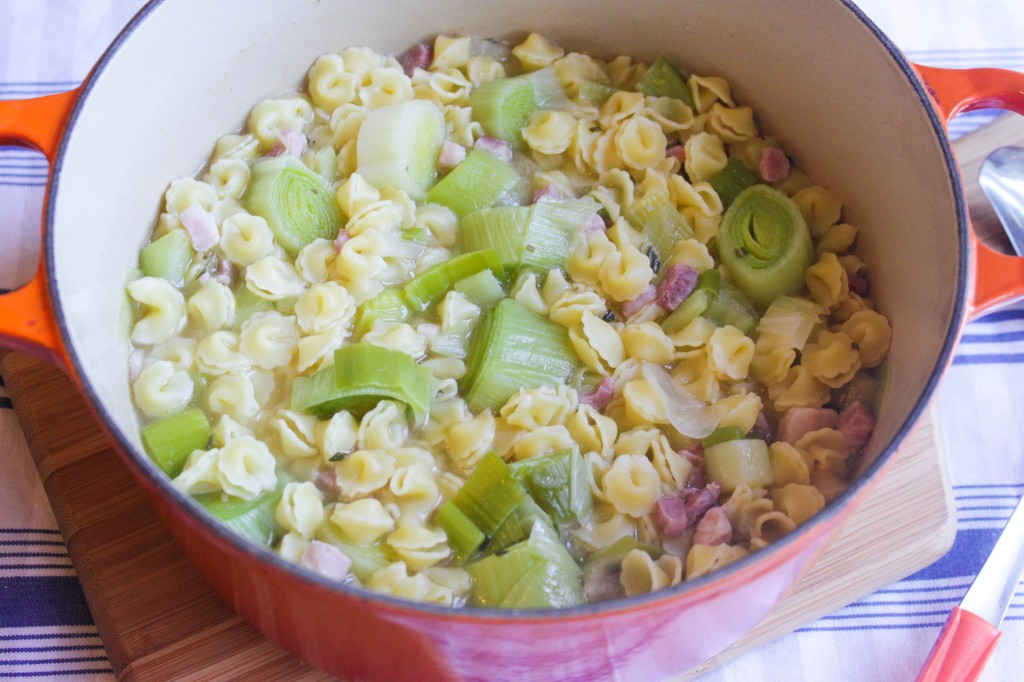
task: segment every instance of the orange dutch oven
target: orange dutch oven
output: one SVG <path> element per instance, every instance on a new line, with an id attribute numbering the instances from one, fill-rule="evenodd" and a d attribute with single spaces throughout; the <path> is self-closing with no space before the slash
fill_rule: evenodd
<path id="1" fill-rule="evenodd" d="M 754 626 L 804 573 L 880 477 L 922 413 L 950 360 L 965 319 L 1024 294 L 1024 260 L 996 253 L 975 239 L 967 218 L 962 185 L 944 126 L 959 112 L 996 106 L 1024 113 L 1024 75 L 993 69 L 956 71 L 915 66 L 853 5 L 843 0 L 649 0 L 627 3 L 605 0 L 434 0 L 428 3 L 295 0 L 153 0 L 131 21 L 77 90 L 34 100 L 0 102 L 0 142 L 40 149 L 52 163 L 42 223 L 43 243 L 40 267 L 28 285 L 0 297 L 0 344 L 53 360 L 74 378 L 128 466 L 186 553 L 222 597 L 258 629 L 307 661 L 345 679 L 657 680 L 683 672 L 716 654 Z M 437 32 L 496 37 L 520 35 L 536 29 L 565 47 L 610 57 L 621 53 L 649 60 L 661 54 L 695 72 L 725 76 L 741 103 L 750 104 L 812 178 L 843 196 L 847 220 L 862 227 L 857 251 L 871 267 L 875 302 L 892 322 L 892 383 L 858 479 L 819 515 L 777 543 L 717 572 L 661 592 L 568 609 L 519 612 L 454 609 L 417 604 L 330 583 L 244 542 L 212 523 L 151 464 L 141 447 L 128 387 L 127 344 L 119 335 L 118 315 L 126 271 L 137 263 L 169 179 L 194 173 L 219 135 L 241 126 L 245 114 L 259 99 L 296 87 L 317 55 L 355 44 L 397 53 Z"/>

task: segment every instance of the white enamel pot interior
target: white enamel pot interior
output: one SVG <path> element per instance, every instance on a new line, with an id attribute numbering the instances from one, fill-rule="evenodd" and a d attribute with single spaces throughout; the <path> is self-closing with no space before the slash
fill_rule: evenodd
<path id="1" fill-rule="evenodd" d="M 948 359 L 964 313 L 967 233 L 957 174 L 944 132 L 908 64 L 856 9 L 838 0 L 650 0 L 645 2 L 436 0 L 430 3 L 293 0 L 167 0 L 151 3 L 121 35 L 91 75 L 74 110 L 59 155 L 47 207 L 48 236 L 44 247 L 58 322 L 76 372 L 90 400 L 151 491 L 173 507 L 181 500 L 143 453 L 128 388 L 126 348 L 118 319 L 125 274 L 146 242 L 169 180 L 197 172 L 220 134 L 242 127 L 249 109 L 261 99 L 299 86 L 310 64 L 320 54 L 360 44 L 394 54 L 439 32 L 518 39 L 535 29 L 567 48 L 609 57 L 624 54 L 648 61 L 663 55 L 690 71 L 728 78 L 738 102 L 754 106 L 763 129 L 777 135 L 810 176 L 843 197 L 845 219 L 861 228 L 857 252 L 871 267 L 874 300 L 893 323 L 892 384 L 867 459 L 865 481 L 876 476 L 923 409 Z M 864 490 L 855 485 L 805 530 L 699 584 L 706 594 L 737 572 L 757 572 L 757 563 L 792 555 L 805 564 L 813 553 L 800 543 L 800 533 L 819 533 Z M 651 678 L 681 671 L 720 650 L 740 633 L 729 626 L 694 649 L 644 664 L 624 656 L 597 670 L 613 670 L 624 679 Z M 684 603 L 691 588 L 684 586 L 633 601 L 574 610 L 575 616 L 593 622 L 638 604 Z M 442 623 L 446 613 L 380 598 L 381 608 L 398 616 L 424 614 Z M 753 626 L 785 588 L 783 584 L 736 621 L 741 630 Z M 252 561 L 274 566 L 288 581 L 311 582 L 266 553 L 252 552 Z M 531 665 L 512 655 L 501 669 L 531 677 Z M 490 619 L 531 627 L 531 616 L 491 614 Z M 194 557 L 204 551 L 203 540 L 193 536 L 185 545 Z M 210 541 L 239 548 L 219 530 L 211 530 Z M 368 601 L 337 590 L 340 601 Z M 190 525 L 199 525 L 194 511 L 186 511 Z M 804 566 L 798 565 L 786 574 L 791 581 Z M 598 661 L 606 654 L 598 648 L 589 653 Z M 299 651 L 321 665 L 327 659 Z"/>

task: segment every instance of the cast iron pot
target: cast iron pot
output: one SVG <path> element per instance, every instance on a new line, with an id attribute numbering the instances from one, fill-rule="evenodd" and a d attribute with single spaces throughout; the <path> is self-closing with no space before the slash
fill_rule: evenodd
<path id="1" fill-rule="evenodd" d="M 77 91 L 33 100 L 0 102 L 0 141 L 43 150 L 51 162 L 40 269 L 27 285 L 0 298 L 0 340 L 6 346 L 47 356 L 73 375 L 129 468 L 189 557 L 224 599 L 262 632 L 302 658 L 345 679 L 657 680 L 685 671 L 717 653 L 757 623 L 810 566 L 881 475 L 925 408 L 940 378 L 967 317 L 1024 293 L 1024 261 L 993 252 L 972 238 L 957 167 L 943 126 L 960 110 L 996 106 L 1024 112 L 1024 75 L 996 70 L 951 71 L 913 66 L 855 7 L 842 0 L 650 0 L 628 3 L 611 0 L 436 0 L 429 2 L 326 0 L 154 0 L 126 27 Z M 697 73 L 722 75 L 815 180 L 843 196 L 847 221 L 862 227 L 858 251 L 872 269 L 874 299 L 893 324 L 893 382 L 858 480 L 818 516 L 772 546 L 710 576 L 649 595 L 557 611 L 516 612 L 449 609 L 411 603 L 333 584 L 245 543 L 204 518 L 144 455 L 129 394 L 125 343 L 118 335 L 118 311 L 126 270 L 137 263 L 169 179 L 194 173 L 220 134 L 240 127 L 248 110 L 260 99 L 296 87 L 317 55 L 356 44 L 397 53 L 435 33 L 518 38 L 536 29 L 566 47 L 609 57 L 622 53 L 650 61 L 661 54 Z"/>

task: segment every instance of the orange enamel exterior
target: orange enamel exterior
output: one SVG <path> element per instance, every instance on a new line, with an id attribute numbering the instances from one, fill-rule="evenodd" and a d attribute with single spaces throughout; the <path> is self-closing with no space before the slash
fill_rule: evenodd
<path id="1" fill-rule="evenodd" d="M 66 352 L 55 322 L 47 286 L 47 276 L 41 258 L 39 268 L 30 281 L 20 288 L 0 296 L 0 345 L 46 358 L 67 367 L 69 363 Z M 68 92 L 27 100 L 0 101 L 0 145 L 27 146 L 38 150 L 46 155 L 52 166 L 69 113 L 79 94 L 78 89 Z"/>
<path id="2" fill-rule="evenodd" d="M 956 70 L 914 65 L 926 84 L 940 114 L 947 123 L 956 115 L 974 110 L 992 108 L 1003 109 L 1024 115 L 1024 74 L 1006 70 L 986 68 Z M 979 240 L 971 228 L 972 254 L 973 294 L 970 298 L 970 316 L 975 317 L 987 310 L 1012 301 L 1024 296 L 1024 257 L 1011 256 L 994 251 Z"/>

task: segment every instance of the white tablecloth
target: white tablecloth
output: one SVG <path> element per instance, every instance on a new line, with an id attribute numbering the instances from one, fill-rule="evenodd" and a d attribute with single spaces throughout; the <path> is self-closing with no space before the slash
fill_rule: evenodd
<path id="1" fill-rule="evenodd" d="M 940 393 L 940 424 L 949 455 L 959 521 L 956 543 L 951 553 L 932 566 L 711 673 L 705 681 L 901 681 L 913 679 L 951 608 L 959 602 L 1024 488 L 1024 305 L 1013 306 L 969 325 Z M 112 673 L 3 386 L 0 381 L 0 629 L 0 677 L 109 679 Z M 0 99 L 27 98 L 69 89 L 78 84 L 119 30 L 142 4 L 142 0 L 0 0 Z M 858 4 L 915 62 L 946 67 L 1000 66 L 1024 71 L 1024 4 L 1018 0 L 959 1 L 945 0 L 863 0 Z M 46 160 L 37 153 L 0 146 L 0 288 L 13 288 L 29 277 L 37 261 L 39 219 L 47 170 Z M 990 681 L 1024 679 L 1024 594 L 1019 587 L 1003 627 L 1004 636 L 982 679 Z M 950 130 L 955 137 L 991 120 L 994 114 L 982 112 L 958 118 Z"/>

